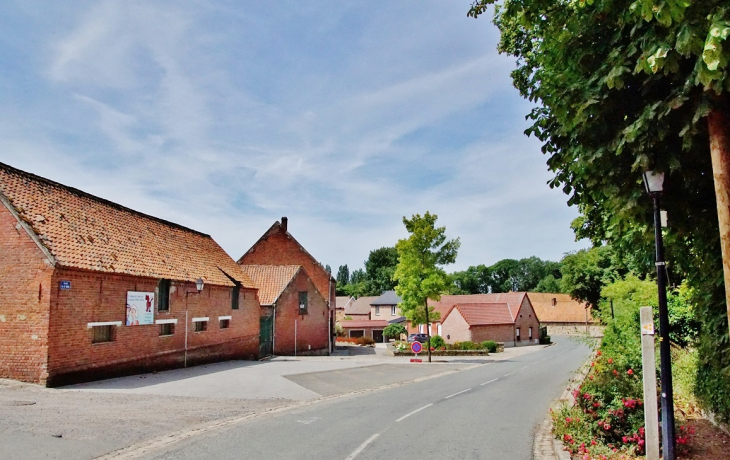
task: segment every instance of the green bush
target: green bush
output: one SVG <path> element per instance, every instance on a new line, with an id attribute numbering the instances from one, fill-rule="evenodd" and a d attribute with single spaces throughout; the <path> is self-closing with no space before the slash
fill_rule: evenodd
<path id="1" fill-rule="evenodd" d="M 386 338 L 391 338 L 396 339 L 400 338 L 401 334 L 406 334 L 407 332 L 406 327 L 402 324 L 397 323 L 395 324 L 390 324 L 384 328 L 383 333 Z"/>
<path id="2" fill-rule="evenodd" d="M 493 341 L 489 340 L 482 342 L 481 343 L 479 348 L 488 350 L 491 353 L 495 353 L 497 349 L 497 343 Z"/>
<path id="3" fill-rule="evenodd" d="M 443 338 L 438 335 L 436 335 L 431 337 L 431 346 L 437 349 L 441 348 L 441 347 L 445 346 L 445 342 Z"/>

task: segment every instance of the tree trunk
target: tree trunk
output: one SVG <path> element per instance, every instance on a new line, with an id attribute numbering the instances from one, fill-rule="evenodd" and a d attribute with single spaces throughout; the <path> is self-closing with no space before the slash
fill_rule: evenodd
<path id="1" fill-rule="evenodd" d="M 431 340 L 430 332 L 429 315 L 427 299 L 425 301 L 425 311 L 427 338 L 427 345 L 428 361 L 430 364 L 431 360 L 431 345 L 430 338 Z"/>
<path id="2" fill-rule="evenodd" d="M 722 103 L 718 108 L 713 109 L 708 116 L 708 125 L 714 182 L 715 188 L 721 244 L 728 320 L 730 324 L 730 121 Z"/>

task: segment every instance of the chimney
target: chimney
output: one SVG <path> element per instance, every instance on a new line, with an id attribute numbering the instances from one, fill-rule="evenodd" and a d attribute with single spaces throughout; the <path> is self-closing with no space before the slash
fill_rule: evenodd
<path id="1" fill-rule="evenodd" d="M 287 231 L 288 219 L 287 217 L 282 217 L 281 220 L 281 226 L 285 232 Z"/>

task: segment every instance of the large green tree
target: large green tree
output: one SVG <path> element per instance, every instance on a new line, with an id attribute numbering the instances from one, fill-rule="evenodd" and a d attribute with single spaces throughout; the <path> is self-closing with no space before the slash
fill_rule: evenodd
<path id="1" fill-rule="evenodd" d="M 440 267 L 455 262 L 460 243 L 459 238 L 448 240 L 445 235 L 445 227 L 435 227 L 437 216 L 426 212 L 423 216 L 416 214 L 409 219 L 403 217 L 403 223 L 410 234 L 408 238 L 399 240 L 396 246 L 399 259 L 393 278 L 397 281 L 396 292 L 401 297 L 400 309 L 404 316 L 414 324 L 429 324 L 431 320 L 438 319 L 438 313 L 433 313 L 433 307 L 428 306 L 428 299 L 436 301 L 440 300 L 441 294 L 447 291 L 448 274 Z M 428 338 L 427 346 L 429 363 L 431 361 L 430 342 L 430 329 L 426 327 Z"/>
<path id="2" fill-rule="evenodd" d="M 562 188 L 582 214 L 575 227 L 578 236 L 591 238 L 595 243 L 610 242 L 615 249 L 647 267 L 641 272 L 648 273 L 652 258 L 651 203 L 641 184 L 641 173 L 648 168 L 667 173 L 663 203 L 672 221 L 665 240 L 674 278 L 687 278 L 695 293 L 696 313 L 702 322 L 698 392 L 705 404 L 730 421 L 730 343 L 727 306 L 723 285 L 720 228 L 727 229 L 728 202 L 728 119 L 730 7 L 726 0 L 507 0 L 496 9 L 494 21 L 501 31 L 499 50 L 517 58 L 517 67 L 511 75 L 519 92 L 536 105 L 527 117 L 533 122 L 527 133 L 540 139 L 554 178 L 549 184 Z M 477 18 L 496 0 L 476 0 L 468 14 Z M 717 173 L 719 201 L 715 200 L 713 172 Z"/>

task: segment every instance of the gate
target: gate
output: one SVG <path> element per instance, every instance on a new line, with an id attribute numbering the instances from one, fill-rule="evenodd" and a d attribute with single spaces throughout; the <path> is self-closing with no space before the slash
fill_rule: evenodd
<path id="1" fill-rule="evenodd" d="M 274 315 L 264 316 L 260 317 L 260 349 L 259 358 L 262 358 L 273 355 L 273 323 Z"/>

